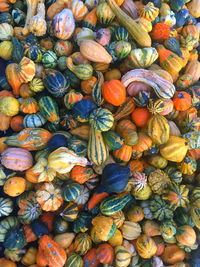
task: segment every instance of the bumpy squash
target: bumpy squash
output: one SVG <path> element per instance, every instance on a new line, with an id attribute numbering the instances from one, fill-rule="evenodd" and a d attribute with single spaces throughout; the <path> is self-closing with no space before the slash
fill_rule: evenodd
<path id="1" fill-rule="evenodd" d="M 92 221 L 92 229 L 96 236 L 95 238 L 96 238 L 102 241 L 106 241 L 108 240 L 115 234 L 116 230 L 116 226 L 112 218 L 111 217 L 101 216 L 96 216 Z"/>

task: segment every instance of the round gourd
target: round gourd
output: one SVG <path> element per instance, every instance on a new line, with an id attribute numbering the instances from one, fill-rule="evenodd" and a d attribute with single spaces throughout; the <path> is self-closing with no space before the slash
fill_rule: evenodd
<path id="1" fill-rule="evenodd" d="M 92 241 L 89 235 L 85 233 L 79 233 L 76 237 L 74 242 L 74 246 L 75 252 L 81 255 L 85 255 L 90 248 L 91 250 L 92 245 Z"/>
<path id="2" fill-rule="evenodd" d="M 32 114 L 38 112 L 39 109 L 37 101 L 34 98 L 30 97 L 31 98 L 26 98 L 21 102 L 20 107 L 20 111 L 22 111 L 24 113 Z"/>
<path id="3" fill-rule="evenodd" d="M 73 201 L 78 205 L 85 205 L 87 202 L 89 198 L 90 194 L 88 188 L 85 186 L 86 187 L 82 186 L 81 187 L 81 191 L 80 195 Z"/>
<path id="4" fill-rule="evenodd" d="M 93 110 L 90 115 L 89 120 L 90 125 L 97 130 L 102 132 L 110 130 L 110 129 L 113 125 L 114 119 L 112 114 L 109 110 L 101 108 L 100 108 Z"/>
<path id="5" fill-rule="evenodd" d="M 108 240 L 108 242 L 112 247 L 121 246 L 123 241 L 123 236 L 120 230 L 118 229 L 117 228 L 115 235 L 111 238 Z"/>
<path id="6" fill-rule="evenodd" d="M 113 218 L 113 219 L 115 223 L 117 228 L 120 228 L 123 224 L 125 220 L 125 216 L 122 210 L 118 212 L 113 215 L 110 216 Z"/>
<path id="7" fill-rule="evenodd" d="M 112 10 L 110 6 L 105 2 L 98 5 L 96 12 L 98 20 L 101 24 L 105 24 L 107 25 L 111 23 L 115 16 L 115 15 Z"/>
<path id="8" fill-rule="evenodd" d="M 13 227 L 6 233 L 4 243 L 4 247 L 10 250 L 18 249 L 22 249 L 26 244 L 26 240 L 23 228 L 15 227 Z"/>
<path id="9" fill-rule="evenodd" d="M 108 244 L 101 244 L 97 249 L 96 253 L 98 260 L 99 258 L 100 263 L 105 264 L 112 264 L 112 263 L 114 259 L 114 250 L 112 246 Z"/>
<path id="10" fill-rule="evenodd" d="M 102 86 L 102 93 L 105 100 L 109 103 L 110 103 L 115 106 L 118 106 L 124 103 L 126 99 L 126 90 L 123 84 L 118 80 L 112 80 L 108 82 L 106 80 Z"/>
<path id="11" fill-rule="evenodd" d="M 55 53 L 53 51 L 49 50 L 47 52 L 43 54 L 42 61 L 44 68 L 55 68 L 57 64 L 57 57 Z"/>
<path id="12" fill-rule="evenodd" d="M 7 96 L 3 98 L 0 101 L 0 112 L 2 112 L 6 114 L 4 115 L 10 116 L 14 116 L 18 114 L 19 110 L 19 103 L 17 99 L 13 97 L 9 96 Z"/>
<path id="13" fill-rule="evenodd" d="M 77 183 L 69 183 L 65 185 L 62 189 L 62 196 L 65 202 L 66 201 L 73 201 L 80 195 L 81 191 L 81 185 L 80 185 Z"/>
<path id="14" fill-rule="evenodd" d="M 82 232 L 86 232 L 89 228 L 91 225 L 92 215 L 89 214 L 85 212 L 83 212 L 79 214 L 77 218 L 73 223 L 73 231 L 76 233 Z"/>
<path id="15" fill-rule="evenodd" d="M 84 263 L 82 257 L 76 253 L 71 253 L 70 255 L 69 253 L 67 260 L 65 264 L 65 267 L 75 267 L 73 266 L 79 267 L 83 267 Z"/>
<path id="16" fill-rule="evenodd" d="M 152 238 L 145 235 L 142 235 L 137 238 L 137 240 L 136 245 L 138 254 L 143 258 L 147 259 L 150 258 L 155 255 L 156 251 L 157 251 L 157 247 L 153 239 Z"/>
<path id="17" fill-rule="evenodd" d="M 137 223 L 132 222 L 128 221 L 125 221 L 121 228 L 122 234 L 125 239 L 129 240 L 133 240 L 138 238 L 139 235 L 140 237 L 141 232 L 141 228 L 139 224 Z"/>
<path id="18" fill-rule="evenodd" d="M 74 202 L 69 202 L 65 207 L 63 211 L 60 214 L 64 220 L 69 221 L 69 222 L 73 221 L 77 218 L 79 210 L 77 204 L 73 203 Z"/>
<path id="19" fill-rule="evenodd" d="M 44 90 L 44 84 L 41 78 L 39 78 L 35 77 L 37 78 L 33 78 L 31 82 L 29 84 L 30 88 L 32 91 L 38 93 L 36 92 L 40 92 Z"/>
<path id="20" fill-rule="evenodd" d="M 177 229 L 176 238 L 180 245 L 190 246 L 194 245 L 194 244 L 196 241 L 196 234 L 194 230 L 191 226 L 187 225 L 182 225 L 184 226 L 179 226 Z"/>
<path id="21" fill-rule="evenodd" d="M 115 261 L 116 267 L 127 267 L 129 264 L 131 260 L 131 256 L 128 250 L 128 249 L 123 246 L 118 246 L 116 247 L 115 248 Z"/>
<path id="22" fill-rule="evenodd" d="M 13 197 L 19 196 L 21 194 L 25 191 L 26 181 L 24 178 L 20 177 L 11 177 L 13 178 L 9 178 L 5 183 L 3 188 L 5 193 L 10 196 Z"/>
<path id="23" fill-rule="evenodd" d="M 112 218 L 110 217 L 100 216 L 96 216 L 92 221 L 92 228 L 94 235 L 95 239 L 99 240 L 100 241 L 106 241 L 108 240 L 115 234 L 116 230 L 116 226 Z"/>
<path id="24" fill-rule="evenodd" d="M 13 210 L 13 203 L 11 199 L 7 198 L 0 198 L 0 217 L 5 216 L 9 216 L 10 212 L 11 214 Z"/>
<path id="25" fill-rule="evenodd" d="M 65 221 L 60 217 L 56 217 L 53 222 L 53 228 L 56 234 L 61 234 L 66 232 L 68 228 L 68 223 Z"/>
<path id="26" fill-rule="evenodd" d="M 42 126 L 46 123 L 47 120 L 42 116 L 40 112 L 38 112 L 34 114 L 28 114 L 24 117 L 23 122 L 24 127 L 27 128 L 38 128 Z"/>

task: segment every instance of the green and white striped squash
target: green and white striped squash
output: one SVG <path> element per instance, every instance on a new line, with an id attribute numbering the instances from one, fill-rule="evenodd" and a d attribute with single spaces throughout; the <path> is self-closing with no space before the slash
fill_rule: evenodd
<path id="1" fill-rule="evenodd" d="M 170 129 L 168 121 L 164 116 L 160 115 L 154 115 L 153 117 L 148 120 L 147 127 L 147 133 L 155 144 L 161 145 L 166 143 L 168 140 L 169 139 Z"/>
<path id="2" fill-rule="evenodd" d="M 171 219 L 173 216 L 173 211 L 163 199 L 159 195 L 155 195 L 154 199 L 150 201 L 149 206 L 150 209 L 153 214 L 154 218 L 160 221 L 162 221 L 166 219 Z"/>
<path id="3" fill-rule="evenodd" d="M 90 194 L 89 189 L 85 186 L 81 185 L 81 191 L 80 195 L 73 201 L 78 205 L 85 205 L 89 198 Z M 92 180 L 90 179 L 89 179 L 90 181 Z"/>
<path id="4" fill-rule="evenodd" d="M 52 69 L 47 69 L 45 70 L 44 70 L 42 78 L 43 78 L 43 82 L 46 88 L 50 94 L 54 97 L 61 97 L 65 95 L 68 92 L 69 88 L 69 84 L 68 80 L 66 80 L 64 75 L 60 72 L 56 70 Z"/>
<path id="5" fill-rule="evenodd" d="M 9 216 L 10 214 L 11 212 L 12 214 L 13 208 L 13 203 L 11 199 L 9 198 L 0 198 L 0 217 L 5 216 Z"/>
<path id="6" fill-rule="evenodd" d="M 73 201 L 80 195 L 81 191 L 81 185 L 77 183 L 73 182 L 71 183 L 67 183 L 62 189 L 62 196 L 64 201 Z"/>
<path id="7" fill-rule="evenodd" d="M 24 128 L 38 128 L 44 125 L 47 121 L 41 114 L 40 112 L 36 112 L 38 113 L 31 114 L 27 114 L 24 118 L 23 122 Z"/>
<path id="8" fill-rule="evenodd" d="M 44 68 L 55 68 L 57 64 L 57 58 L 56 53 L 52 52 L 54 51 L 49 50 L 43 54 L 42 61 Z"/>
<path id="9" fill-rule="evenodd" d="M 128 67 L 135 68 L 147 68 L 151 66 L 156 60 L 158 58 L 158 54 L 156 49 L 152 47 L 148 47 L 150 48 L 141 48 L 133 49 L 130 53 L 125 62 Z"/>
<path id="10" fill-rule="evenodd" d="M 132 196 L 130 194 L 126 194 L 123 196 L 110 196 L 103 200 L 100 205 L 100 210 L 103 215 L 110 216 L 115 214 L 123 209 L 128 202 L 132 200 Z"/>
<path id="11" fill-rule="evenodd" d="M 70 255 L 69 253 L 67 260 L 65 264 L 65 267 L 83 267 L 84 265 L 84 263 L 82 257 L 76 253 L 71 253 Z"/>
<path id="12" fill-rule="evenodd" d="M 29 199 L 22 199 L 19 204 L 20 209 L 18 212 L 18 216 L 20 220 L 23 224 L 28 224 L 39 217 L 42 213 L 41 207 L 39 203 L 36 201 L 35 194 L 34 197 L 30 197 Z"/>
<path id="13" fill-rule="evenodd" d="M 59 109 L 57 104 L 53 98 L 49 96 L 43 96 L 39 101 L 38 106 L 39 104 L 39 110 L 43 117 L 50 122 L 55 124 L 59 124 L 60 120 L 59 113 Z"/>
<path id="14" fill-rule="evenodd" d="M 88 157 L 90 161 L 94 164 L 98 166 L 101 165 L 105 162 L 109 155 L 108 147 L 107 146 L 104 142 L 101 132 L 97 130 L 92 127 L 90 127 L 89 137 L 88 148 Z"/>
<path id="15" fill-rule="evenodd" d="M 114 118 L 111 112 L 107 109 L 102 108 L 98 108 L 98 109 L 93 110 L 90 115 L 89 120 L 90 126 L 96 129 L 97 130 L 102 132 L 110 130 L 110 129 L 113 125 L 114 121 Z"/>
<path id="16" fill-rule="evenodd" d="M 131 48 L 132 48 L 130 43 L 126 41 L 122 40 L 121 40 L 117 42 L 116 41 L 115 48 L 115 53 L 119 60 L 120 58 L 120 60 L 126 57 L 130 54 L 131 50 Z"/>
<path id="17" fill-rule="evenodd" d="M 102 96 L 102 90 L 101 88 L 104 81 L 104 77 L 102 73 L 103 72 L 97 71 L 96 71 L 98 79 L 96 83 L 93 88 L 91 93 L 93 101 L 94 101 L 96 105 L 97 103 L 97 106 L 101 106 L 103 104 L 104 100 Z"/>
<path id="18" fill-rule="evenodd" d="M 7 217 L 0 222 L 0 242 L 3 242 L 5 238 L 5 236 L 9 229 L 13 228 L 14 227 L 19 226 L 19 221 L 17 217 L 13 216 L 8 216 L 10 217 Z"/>
<path id="19" fill-rule="evenodd" d="M 119 150 L 119 149 L 123 147 L 121 146 L 125 143 L 124 142 L 123 138 L 118 135 L 119 134 L 114 131 L 111 130 L 103 132 L 102 133 L 104 141 L 109 147 L 112 150 Z"/>

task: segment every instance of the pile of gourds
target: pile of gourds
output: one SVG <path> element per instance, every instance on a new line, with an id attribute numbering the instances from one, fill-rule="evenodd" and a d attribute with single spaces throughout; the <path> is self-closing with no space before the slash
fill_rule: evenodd
<path id="1" fill-rule="evenodd" d="M 3 73 L 0 77 L 0 185 L 2 190 L 0 200 L 0 245 L 3 249 L 0 260 L 0 267 L 28 266 L 33 267 L 87 267 L 110 266 L 123 267 L 131 266 L 142 267 L 193 267 L 200 266 L 199 250 L 200 236 L 200 106 L 200 47 L 199 43 L 200 23 L 200 0 L 145 0 L 141 1 L 125 0 L 26 0 L 0 0 L 0 59 Z"/>

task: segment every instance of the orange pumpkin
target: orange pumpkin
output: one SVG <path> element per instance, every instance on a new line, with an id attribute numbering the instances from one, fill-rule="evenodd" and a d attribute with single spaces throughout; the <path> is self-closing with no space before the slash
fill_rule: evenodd
<path id="1" fill-rule="evenodd" d="M 112 246 L 108 244 L 104 243 L 106 244 L 103 244 L 99 245 L 99 246 L 96 251 L 96 255 L 98 259 L 101 262 L 99 263 L 106 264 L 112 264 L 112 263 L 114 259 L 114 250 Z"/>
<path id="2" fill-rule="evenodd" d="M 183 261 L 185 257 L 185 253 L 183 249 L 179 248 L 178 245 L 174 244 L 169 244 L 167 242 L 163 253 L 161 256 L 162 259 L 165 264 L 175 264 Z"/>
<path id="3" fill-rule="evenodd" d="M 129 162 L 131 174 L 134 174 L 136 172 L 143 172 L 144 168 L 144 164 L 143 161 L 139 160 L 133 160 Z"/>
<path id="4" fill-rule="evenodd" d="M 25 98 L 22 102 L 20 106 L 20 110 L 24 113 L 32 114 L 37 112 L 39 111 L 39 107 L 37 101 L 33 98 L 29 97 L 31 98 Z"/>
<path id="5" fill-rule="evenodd" d="M 26 184 L 26 180 L 24 178 L 20 177 L 11 177 L 13 178 L 9 178 L 5 183 L 3 189 L 6 194 L 12 197 L 14 197 L 18 196 L 24 192 L 25 190 Z"/>
<path id="6" fill-rule="evenodd" d="M 192 103 L 190 94 L 184 91 L 178 91 L 180 92 L 176 92 L 173 99 L 174 103 L 174 106 L 176 110 L 180 111 L 184 111 L 190 108 Z"/>
<path id="7" fill-rule="evenodd" d="M 136 125 L 136 126 L 140 127 L 144 127 L 146 126 L 149 119 L 152 115 L 151 114 L 148 110 L 147 108 L 138 108 L 140 107 L 137 108 L 132 112 L 131 117 L 134 122 Z"/>
<path id="8" fill-rule="evenodd" d="M 0 113 L 0 131 L 4 131 L 8 130 L 8 129 L 10 126 L 11 118 L 12 118 L 11 116 L 7 116 L 7 115 L 1 112 Z"/>
<path id="9" fill-rule="evenodd" d="M 31 81 L 35 75 L 35 63 L 33 61 L 26 57 L 23 57 L 18 66 L 18 71 L 19 79 L 21 83 L 27 83 Z"/>
<path id="10" fill-rule="evenodd" d="M 61 191 L 60 189 L 55 187 L 53 184 L 49 183 L 44 183 L 40 188 L 40 189 L 36 191 L 36 198 L 38 202 L 41 206 L 42 210 L 49 211 L 53 211 L 58 209 L 63 203 L 63 199 L 61 195 Z"/>
<path id="11" fill-rule="evenodd" d="M 135 223 L 140 221 L 143 220 L 144 216 L 143 209 L 139 206 L 135 206 L 133 207 L 132 207 L 128 210 L 127 215 L 128 220 L 132 222 L 136 222 Z"/>
<path id="12" fill-rule="evenodd" d="M 152 141 L 150 137 L 144 133 L 143 132 L 139 132 L 138 135 L 138 141 L 136 145 L 132 146 L 133 150 L 137 151 L 138 152 L 143 152 L 151 148 L 152 144 Z"/>
<path id="13" fill-rule="evenodd" d="M 26 170 L 25 176 L 28 181 L 32 183 L 38 183 L 39 175 L 39 174 L 34 173 L 32 168 L 28 168 L 30 169 Z"/>
<path id="14" fill-rule="evenodd" d="M 93 88 L 97 81 L 97 78 L 95 76 L 91 76 L 90 78 L 86 80 L 82 80 L 81 83 L 81 90 L 86 94 L 91 94 Z"/>
<path id="15" fill-rule="evenodd" d="M 96 250 L 98 249 L 95 248 L 90 249 L 86 254 L 85 254 L 83 259 L 85 264 L 87 261 L 87 265 L 89 263 L 90 265 L 88 266 L 97 267 L 98 267 L 100 262 L 99 261 L 97 258 L 96 254 Z"/>
<path id="16" fill-rule="evenodd" d="M 124 103 L 126 99 L 126 89 L 124 85 L 118 80 L 110 80 L 112 81 L 107 81 L 103 83 L 102 88 L 102 93 L 105 100 L 106 101 L 109 103 L 110 103 L 115 106 L 118 106 Z"/>
<path id="17" fill-rule="evenodd" d="M 196 234 L 194 230 L 191 226 L 187 225 L 183 225 L 177 228 L 176 238 L 179 243 L 180 244 L 186 246 L 190 246 L 194 245 L 194 244 L 196 240 Z"/>
<path id="18" fill-rule="evenodd" d="M 31 97 L 35 94 L 34 91 L 31 90 L 29 84 L 24 84 L 26 83 L 22 84 L 21 85 L 19 91 L 20 96 L 23 98 L 27 98 Z"/>
<path id="19" fill-rule="evenodd" d="M 23 123 L 24 117 L 21 115 L 17 115 L 11 118 L 10 126 L 13 131 L 18 132 L 19 132 L 24 129 L 24 127 Z"/>
<path id="20" fill-rule="evenodd" d="M 19 95 L 20 87 L 22 83 L 20 80 L 18 72 L 18 64 L 14 63 L 10 63 L 12 64 L 8 64 L 6 68 L 6 79 L 7 77 L 8 82 L 12 88 L 13 90 L 13 94 L 15 95 Z"/>

